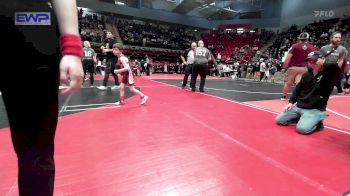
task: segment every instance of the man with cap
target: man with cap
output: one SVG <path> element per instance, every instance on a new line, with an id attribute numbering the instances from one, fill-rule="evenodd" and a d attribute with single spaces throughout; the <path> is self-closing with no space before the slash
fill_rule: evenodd
<path id="1" fill-rule="evenodd" d="M 285 70 L 285 78 L 284 80 L 285 82 L 283 90 L 283 95 L 281 99 L 281 100 L 285 100 L 290 89 L 293 84 L 294 83 L 298 84 L 300 80 L 302 75 L 307 71 L 307 63 L 305 60 L 308 54 L 311 52 L 316 50 L 308 41 L 309 37 L 309 33 L 304 32 L 300 34 L 298 43 L 291 45 L 293 46 L 289 49 L 288 54 L 283 65 L 283 69 Z"/>
<path id="2" fill-rule="evenodd" d="M 324 55 L 321 51 L 311 52 L 308 56 L 306 60 L 311 65 L 308 69 L 306 73 L 302 76 L 301 80 L 297 85 L 287 105 L 283 108 L 283 112 L 276 117 L 277 124 L 282 125 L 286 125 L 297 122 L 296 131 L 301 134 L 309 134 L 317 130 L 323 129 L 323 120 L 327 117 L 326 108 L 329 97 L 333 90 L 333 89 L 337 82 L 341 71 L 337 63 L 335 62 L 324 61 L 329 54 Z"/>

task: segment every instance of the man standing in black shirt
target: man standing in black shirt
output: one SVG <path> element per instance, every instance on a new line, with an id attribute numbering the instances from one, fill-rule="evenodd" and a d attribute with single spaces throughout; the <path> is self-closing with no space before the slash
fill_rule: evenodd
<path id="1" fill-rule="evenodd" d="M 338 80 L 341 71 L 337 63 L 326 61 L 327 54 L 325 54 L 319 51 L 317 52 L 312 52 L 308 55 L 307 60 L 312 67 L 303 75 L 300 82 L 296 87 L 287 105 L 283 109 L 284 111 L 276 117 L 276 122 L 281 125 L 287 125 L 293 122 L 297 122 L 296 129 L 297 132 L 303 134 L 309 134 L 318 129 L 322 129 L 323 125 L 322 120 L 326 118 L 327 115 L 325 111 L 329 97 Z"/>
<path id="2" fill-rule="evenodd" d="M 117 59 L 115 55 L 113 53 L 113 45 L 118 42 L 115 40 L 113 35 L 111 31 L 107 31 L 106 34 L 107 39 L 105 40 L 104 45 L 105 46 L 101 46 L 102 53 L 106 53 L 107 57 L 106 58 L 106 68 L 103 83 L 101 86 L 97 87 L 98 89 L 102 90 L 106 90 L 107 88 L 107 84 L 110 73 L 112 74 L 114 78 L 115 84 L 112 88 L 113 89 L 118 89 L 119 87 L 119 82 L 117 74 L 114 73 L 115 65 L 117 61 Z"/>
<path id="3" fill-rule="evenodd" d="M 185 66 L 185 73 L 182 84 L 182 89 L 184 89 L 186 87 L 188 80 L 189 75 L 192 74 L 192 67 L 194 59 L 194 50 L 197 46 L 198 45 L 194 42 L 192 43 L 191 44 L 191 48 L 187 49 L 181 56 L 182 62 L 183 62 L 183 66 Z"/>

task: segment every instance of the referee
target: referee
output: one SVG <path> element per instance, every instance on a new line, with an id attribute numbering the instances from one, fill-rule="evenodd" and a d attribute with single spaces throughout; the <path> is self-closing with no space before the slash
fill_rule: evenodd
<path id="1" fill-rule="evenodd" d="M 201 79 L 199 90 L 200 92 L 204 92 L 204 88 L 206 76 L 208 72 L 208 62 L 211 61 L 212 57 L 212 56 L 209 50 L 205 47 L 204 48 L 204 44 L 202 40 L 198 41 L 198 47 L 194 49 L 194 60 L 192 73 L 191 78 L 191 88 L 194 93 L 196 90 L 196 80 L 198 75 L 200 75 Z"/>
<path id="2" fill-rule="evenodd" d="M 181 56 L 181 57 L 183 64 L 183 65 L 187 65 L 185 67 L 185 73 L 182 84 L 182 89 L 184 89 L 186 87 L 188 80 L 189 75 L 192 74 L 192 67 L 194 59 L 194 50 L 197 46 L 198 45 L 194 42 L 191 43 L 191 48 L 187 49 Z"/>

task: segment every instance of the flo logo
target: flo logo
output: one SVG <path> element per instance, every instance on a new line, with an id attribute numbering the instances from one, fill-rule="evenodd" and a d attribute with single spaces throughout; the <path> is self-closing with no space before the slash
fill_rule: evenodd
<path id="1" fill-rule="evenodd" d="M 16 12 L 15 15 L 15 25 L 51 25 L 51 13 L 49 12 Z"/>
<path id="2" fill-rule="evenodd" d="M 316 17 L 332 17 L 334 16 L 334 12 L 333 10 L 327 11 L 322 10 L 320 11 L 314 11 L 315 18 Z"/>

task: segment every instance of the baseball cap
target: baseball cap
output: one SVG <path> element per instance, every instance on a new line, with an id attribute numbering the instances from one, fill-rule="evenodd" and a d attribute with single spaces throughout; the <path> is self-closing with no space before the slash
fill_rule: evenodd
<path id="1" fill-rule="evenodd" d="M 304 32 L 300 34 L 298 38 L 301 40 L 304 40 L 309 39 L 309 34 L 306 32 Z"/>
<path id="2" fill-rule="evenodd" d="M 322 52 L 318 51 L 313 51 L 315 52 L 310 52 L 305 60 L 307 61 L 311 59 L 316 60 L 319 58 L 321 58 L 325 56 Z"/>

